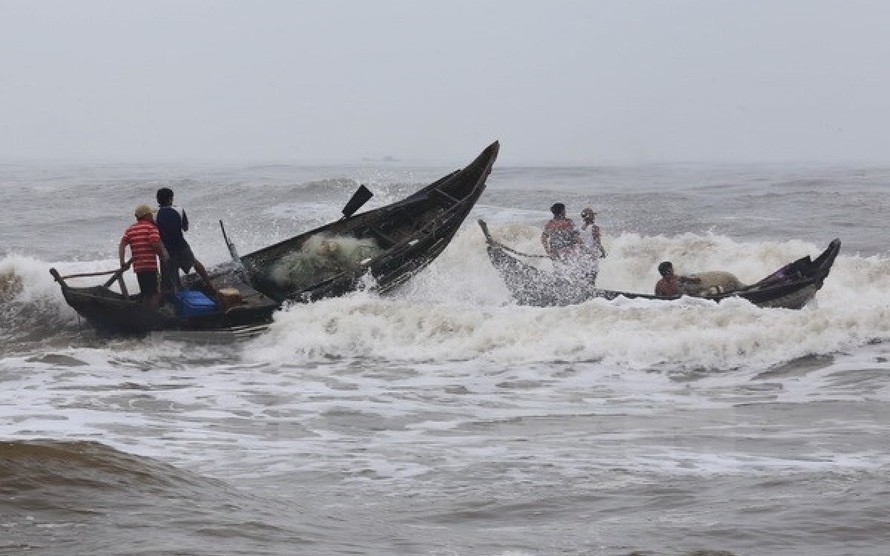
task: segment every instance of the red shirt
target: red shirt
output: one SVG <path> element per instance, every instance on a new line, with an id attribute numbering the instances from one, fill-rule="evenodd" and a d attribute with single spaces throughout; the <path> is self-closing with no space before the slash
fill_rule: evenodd
<path id="1" fill-rule="evenodd" d="M 139 220 L 128 228 L 123 235 L 122 241 L 129 245 L 132 253 L 133 261 L 133 268 L 135 272 L 150 271 L 157 271 L 158 268 L 155 249 L 152 245 L 160 241 L 160 234 L 158 229 L 154 223 L 146 220 Z"/>

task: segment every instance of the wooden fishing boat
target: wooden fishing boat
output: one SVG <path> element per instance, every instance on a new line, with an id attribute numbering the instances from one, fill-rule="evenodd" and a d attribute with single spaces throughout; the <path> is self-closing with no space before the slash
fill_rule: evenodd
<path id="1" fill-rule="evenodd" d="M 231 241 L 226 237 L 236 268 L 242 268 L 248 282 L 258 291 L 274 300 L 305 302 L 342 295 L 364 287 L 382 294 L 403 283 L 432 262 L 448 245 L 485 189 L 487 180 L 499 151 L 499 142 L 494 142 L 467 166 L 443 177 L 401 201 L 359 214 L 352 215 L 372 195 L 362 186 L 343 210 L 344 218 L 240 257 Z M 230 266 L 222 273 L 233 272 Z"/>
<path id="2" fill-rule="evenodd" d="M 480 219 L 479 224 L 486 238 L 489 258 L 517 303 L 534 306 L 562 306 L 576 304 L 595 298 L 614 299 L 619 297 L 658 300 L 679 300 L 683 295 L 667 297 L 631 292 L 601 289 L 581 280 L 569 278 L 565 275 L 537 268 L 527 262 L 527 256 L 512 249 L 494 240 L 485 222 Z M 841 241 L 835 238 L 815 260 L 807 256 L 794 261 L 755 283 L 732 290 L 717 288 L 702 293 L 696 296 L 718 302 L 730 298 L 743 298 L 760 307 L 800 309 L 812 300 L 828 275 L 839 252 Z"/>
<path id="3" fill-rule="evenodd" d="M 210 269 L 212 283 L 222 292 L 235 292 L 230 298 L 215 299 L 193 272 L 183 278 L 184 291 L 171 296 L 158 308 L 149 308 L 138 295 L 129 295 L 120 270 L 62 276 L 55 268 L 49 271 L 60 285 L 66 301 L 82 317 L 99 330 L 115 333 L 141 333 L 164 330 L 214 331 L 251 330 L 269 323 L 274 312 L 286 301 L 304 302 L 346 294 L 361 287 L 384 293 L 404 282 L 431 263 L 447 246 L 481 195 L 500 148 L 496 141 L 466 167 L 447 175 L 400 201 L 356 215 L 357 210 L 373 196 L 365 186 L 360 187 L 343 209 L 343 217 L 334 222 L 241 257 L 223 229 L 223 235 L 234 261 Z M 104 284 L 85 287 L 71 286 L 69 279 L 112 274 Z M 111 289 L 115 282 L 119 291 Z"/>
<path id="4" fill-rule="evenodd" d="M 237 275 L 232 273 L 232 279 L 215 283 L 221 292 L 238 291 L 236 298 L 229 303 L 226 298 L 218 299 L 192 280 L 187 280 L 183 283 L 188 289 L 171 296 L 159 307 L 152 308 L 145 304 L 140 294 L 130 295 L 123 280 L 123 268 L 110 271 L 62 276 L 54 267 L 49 270 L 61 287 L 62 293 L 67 303 L 92 326 L 103 333 L 118 334 L 143 334 L 154 331 L 169 330 L 196 331 L 226 331 L 238 336 L 246 336 L 264 328 L 272 319 L 273 313 L 279 308 L 280 304 L 256 291 L 249 284 L 237 280 Z M 77 287 L 68 284 L 69 279 L 112 274 L 111 278 L 100 285 Z M 119 292 L 110 288 L 116 281 Z"/>

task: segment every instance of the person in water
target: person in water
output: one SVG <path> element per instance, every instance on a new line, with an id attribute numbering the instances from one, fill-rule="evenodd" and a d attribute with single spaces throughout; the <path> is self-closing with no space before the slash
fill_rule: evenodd
<path id="1" fill-rule="evenodd" d="M 693 277 L 681 276 L 674 273 L 673 264 L 669 261 L 664 261 L 658 265 L 658 271 L 662 277 L 657 283 L 655 287 L 655 295 L 660 296 L 674 296 L 682 294 L 682 284 L 687 283 L 697 283 L 702 280 L 698 277 Z"/>
<path id="2" fill-rule="evenodd" d="M 595 224 L 595 212 L 589 207 L 582 210 L 581 215 L 582 223 L 580 236 L 585 246 L 584 273 L 592 284 L 595 284 L 598 275 L 599 259 L 605 257 L 606 253 L 601 240 L 601 234 L 599 226 Z"/>
<path id="3" fill-rule="evenodd" d="M 566 209 L 564 203 L 555 203 L 550 209 L 553 215 L 552 219 L 546 223 L 541 236 L 541 241 L 548 256 L 556 262 L 568 263 L 576 261 L 583 248 L 583 242 L 571 219 L 566 218 Z"/>
<path id="4" fill-rule="evenodd" d="M 179 276 L 179 269 L 188 274 L 193 266 L 210 292 L 217 293 L 202 263 L 196 259 L 188 243 L 182 233 L 189 230 L 189 222 L 185 211 L 173 205 L 174 192 L 166 187 L 157 190 L 156 197 L 159 207 L 157 214 L 157 223 L 163 243 L 169 255 L 169 261 L 162 276 L 162 287 L 166 290 L 181 289 L 182 285 Z"/>
<path id="5" fill-rule="evenodd" d="M 136 207 L 134 214 L 137 221 L 126 229 L 119 244 L 119 252 L 120 266 L 124 269 L 132 265 L 138 281 L 144 304 L 152 308 L 156 308 L 160 300 L 160 292 L 158 288 L 158 267 L 157 260 L 166 261 L 167 255 L 163 247 L 159 231 L 153 220 L 153 210 L 147 205 L 142 204 Z M 125 261 L 125 253 L 128 245 L 131 251 L 131 261 Z"/>
<path id="6" fill-rule="evenodd" d="M 593 255 L 597 259 L 606 257 L 606 253 L 601 240 L 601 231 L 599 227 L 595 222 L 596 213 L 589 207 L 582 210 L 581 215 L 582 222 L 581 231 L 581 237 L 585 244 Z"/>

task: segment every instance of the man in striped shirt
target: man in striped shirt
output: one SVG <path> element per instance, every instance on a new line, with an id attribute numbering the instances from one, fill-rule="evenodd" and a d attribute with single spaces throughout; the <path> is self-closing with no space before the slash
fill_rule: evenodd
<path id="1" fill-rule="evenodd" d="M 153 220 L 153 210 L 147 205 L 139 205 L 135 210 L 136 223 L 127 228 L 119 244 L 119 256 L 121 268 L 126 268 L 131 263 L 137 278 L 144 304 L 154 309 L 159 305 L 160 293 L 158 286 L 158 266 L 156 257 L 160 257 L 163 262 L 167 257 L 162 244 L 159 231 Z M 125 249 L 129 245 L 132 257 L 130 263 L 125 261 Z"/>

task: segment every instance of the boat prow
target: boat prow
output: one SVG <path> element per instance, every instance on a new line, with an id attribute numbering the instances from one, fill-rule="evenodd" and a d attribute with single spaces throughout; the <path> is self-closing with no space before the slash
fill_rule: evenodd
<path id="1" fill-rule="evenodd" d="M 356 215 L 344 209 L 344 218 L 240 257 L 250 283 L 261 293 L 280 302 L 289 301 L 304 302 L 343 295 L 371 283 L 374 291 L 384 293 L 403 283 L 428 265 L 444 251 L 485 189 L 487 180 L 499 151 L 499 142 L 493 142 L 467 166 L 443 177 L 400 201 Z"/>

